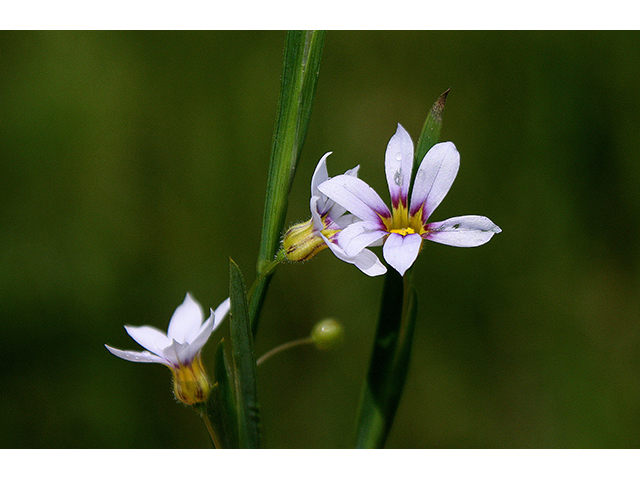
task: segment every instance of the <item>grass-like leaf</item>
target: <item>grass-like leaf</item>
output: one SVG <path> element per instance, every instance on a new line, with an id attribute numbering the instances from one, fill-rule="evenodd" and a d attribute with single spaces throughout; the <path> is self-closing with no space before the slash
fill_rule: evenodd
<path id="1" fill-rule="evenodd" d="M 321 56 L 324 40 L 324 31 L 293 31 L 287 33 L 280 95 L 272 145 L 264 211 L 261 241 L 257 264 L 257 275 L 261 275 L 273 260 L 278 250 L 287 210 L 287 198 L 293 181 L 296 168 L 304 142 L 311 114 L 311 109 L 316 90 Z M 259 314 L 271 275 L 267 274 L 259 281 L 250 300 L 249 312 L 254 334 L 257 328 Z"/>
<path id="2" fill-rule="evenodd" d="M 230 258 L 230 299 L 231 307 L 230 330 L 233 370 L 238 430 L 238 447 L 243 448 L 260 448 L 259 414 L 257 398 L 256 361 L 253 346 L 253 339 L 249 320 L 246 293 L 246 288 L 243 276 L 237 264 Z"/>
<path id="3" fill-rule="evenodd" d="M 409 364 L 417 310 L 417 297 L 414 288 L 410 286 L 411 271 L 406 272 L 404 279 L 395 270 L 390 270 L 386 275 L 377 329 L 368 373 L 363 392 L 356 426 L 356 448 L 382 448 L 390 431 L 404 386 Z"/>
<path id="4" fill-rule="evenodd" d="M 219 342 L 216 352 L 215 359 L 215 370 L 214 375 L 216 381 L 209 396 L 204 414 L 208 415 L 210 421 L 213 429 L 222 448 L 237 448 L 238 444 L 238 440 L 237 411 L 234 396 L 234 384 L 231 370 L 226 359 L 225 348 L 225 344 L 224 339 Z"/>
<path id="5" fill-rule="evenodd" d="M 443 120 L 443 116 L 448 93 L 451 89 L 447 89 L 434 103 L 429 111 L 416 146 L 414 158 L 414 168 L 413 170 L 414 176 L 417 171 L 420 163 L 431 147 L 436 144 L 439 140 Z"/>

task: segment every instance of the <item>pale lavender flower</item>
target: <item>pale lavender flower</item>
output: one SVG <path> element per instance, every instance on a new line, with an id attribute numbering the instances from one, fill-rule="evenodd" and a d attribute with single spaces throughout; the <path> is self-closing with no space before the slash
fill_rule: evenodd
<path id="1" fill-rule="evenodd" d="M 169 323 L 167 334 L 152 326 L 125 326 L 127 333 L 146 350 L 142 351 L 120 350 L 105 344 L 108 350 L 117 357 L 134 362 L 163 364 L 170 368 L 174 376 L 174 390 L 177 398 L 187 404 L 197 403 L 204 400 L 210 388 L 200 358 L 200 352 L 214 330 L 218 327 L 229 311 L 230 307 L 229 298 L 222 302 L 215 311 L 211 310 L 210 316 L 203 324 L 204 314 L 200 305 L 187 293 L 184 301 L 175 311 Z"/>
<path id="2" fill-rule="evenodd" d="M 330 179 L 317 186 L 318 190 L 360 219 L 342 229 L 338 237 L 338 243 L 347 256 L 356 256 L 368 246 L 383 244 L 383 255 L 386 261 L 402 275 L 415 261 L 425 239 L 444 244 L 461 247 L 479 246 L 489 241 L 495 233 L 500 233 L 501 229 L 486 217 L 474 215 L 456 217 L 440 222 L 427 223 L 429 217 L 447 194 L 458 172 L 460 156 L 453 143 L 445 142 L 434 145 L 426 154 L 419 167 L 413 186 L 410 204 L 408 200 L 409 188 L 413 166 L 414 147 L 410 136 L 400 124 L 388 144 L 385 157 L 385 168 L 392 204 L 390 211 L 379 195 L 365 182 L 353 176 L 341 175 Z"/>

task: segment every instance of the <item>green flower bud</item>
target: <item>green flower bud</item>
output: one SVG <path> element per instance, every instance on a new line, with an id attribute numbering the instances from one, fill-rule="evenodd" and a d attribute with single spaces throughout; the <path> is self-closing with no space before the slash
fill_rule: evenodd
<path id="1" fill-rule="evenodd" d="M 312 330 L 311 337 L 317 348 L 323 350 L 329 350 L 337 347 L 344 341 L 344 330 L 341 324 L 335 319 L 331 318 L 327 318 L 317 323 Z"/>
<path id="2" fill-rule="evenodd" d="M 282 244 L 287 259 L 291 261 L 303 261 L 308 260 L 327 247 L 322 235 L 314 226 L 312 218 L 306 222 L 300 223 L 293 226 L 285 233 Z"/>

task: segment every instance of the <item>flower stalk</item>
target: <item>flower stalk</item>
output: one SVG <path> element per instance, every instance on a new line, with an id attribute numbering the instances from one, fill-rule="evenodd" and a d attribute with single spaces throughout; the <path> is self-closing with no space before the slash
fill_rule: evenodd
<path id="1" fill-rule="evenodd" d="M 367 376 L 364 383 L 356 424 L 355 447 L 360 448 L 383 448 L 391 429 L 403 390 L 408 370 L 417 314 L 417 295 L 412 285 L 413 271 L 411 263 L 404 272 L 390 270 L 385 277 L 378 322 Z M 446 90 L 433 105 L 427 117 L 412 161 L 415 166 L 438 141 L 441 128 L 444 108 L 448 91 Z M 401 201 L 396 201 L 394 206 L 403 205 Z"/>
<path id="2" fill-rule="evenodd" d="M 273 356 L 277 354 L 298 346 L 311 345 L 315 345 L 318 350 L 330 350 L 336 348 L 343 342 L 344 336 L 344 330 L 340 322 L 332 318 L 326 318 L 315 324 L 309 336 L 287 342 L 276 347 L 261 356 L 255 363 L 259 366 Z"/>
<path id="3" fill-rule="evenodd" d="M 258 366 L 262 364 L 267 360 L 273 356 L 277 354 L 295 347 L 300 346 L 306 345 L 313 344 L 313 339 L 310 337 L 306 337 L 287 342 L 276 347 L 264 354 L 259 358 L 257 359 L 256 363 Z"/>
<path id="4" fill-rule="evenodd" d="M 199 412 L 204 422 L 211 440 L 213 444 L 216 449 L 222 449 L 223 447 L 220 437 L 214 428 L 209 417 L 208 413 L 205 408 L 201 408 Z"/>

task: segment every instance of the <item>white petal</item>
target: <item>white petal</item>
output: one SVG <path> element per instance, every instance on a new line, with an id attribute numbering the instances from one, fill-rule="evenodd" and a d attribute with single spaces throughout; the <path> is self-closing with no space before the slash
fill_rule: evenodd
<path id="1" fill-rule="evenodd" d="M 333 152 L 327 152 L 320 160 L 317 165 L 312 177 L 311 186 L 311 196 L 318 195 L 317 187 L 329 178 L 327 169 L 326 164 L 326 158 Z"/>
<path id="2" fill-rule="evenodd" d="M 117 349 L 107 345 L 104 346 L 114 355 L 122 359 L 134 362 L 145 363 L 160 363 L 169 366 L 171 365 L 168 362 L 162 358 L 147 351 L 138 352 L 136 351 L 126 351 Z"/>
<path id="3" fill-rule="evenodd" d="M 313 220 L 314 229 L 318 231 L 322 231 L 324 229 L 324 225 L 322 219 L 322 214 L 319 212 L 318 205 L 320 198 L 319 196 L 312 196 L 310 200 L 310 209 Z"/>
<path id="4" fill-rule="evenodd" d="M 333 224 L 337 229 L 341 230 L 345 228 L 354 223 L 362 221 L 354 215 L 350 214 L 345 214 L 338 218 L 333 220 Z"/>
<path id="5" fill-rule="evenodd" d="M 413 157 L 414 151 L 412 141 L 407 131 L 398 123 L 397 131 L 389 141 L 385 155 L 385 170 L 393 207 L 397 206 L 399 199 L 406 206 L 413 165 Z"/>
<path id="6" fill-rule="evenodd" d="M 385 238 L 386 237 L 382 237 L 378 240 L 373 242 L 368 246 L 370 247 L 374 247 L 381 246 L 384 244 Z"/>
<path id="7" fill-rule="evenodd" d="M 189 363 L 185 361 L 185 353 L 189 345 L 188 343 L 184 344 L 173 340 L 171 344 L 163 350 L 163 357 L 171 364 L 177 368 L 180 364 Z"/>
<path id="8" fill-rule="evenodd" d="M 346 211 L 346 208 L 341 205 L 328 198 L 324 206 L 325 213 L 330 221 L 334 221 L 341 217 Z M 326 198 L 326 195 L 321 195 Z"/>
<path id="9" fill-rule="evenodd" d="M 212 315 L 203 325 L 203 327 L 197 337 L 189 344 L 187 349 L 183 356 L 180 360 L 184 363 L 191 363 L 206 343 L 210 337 L 215 327 L 213 321 L 214 317 L 212 311 Z"/>
<path id="10" fill-rule="evenodd" d="M 329 198 L 317 189 L 319 185 L 330 178 L 326 166 L 326 159 L 333 152 L 329 152 L 320 159 L 312 177 L 311 188 L 311 197 L 318 197 L 318 201 L 316 203 L 316 208 L 320 216 L 328 215 L 331 219 L 335 219 L 339 217 L 344 213 L 346 209 Z M 357 177 L 359 166 L 357 166 L 345 172 L 345 175 Z"/>
<path id="11" fill-rule="evenodd" d="M 154 327 L 148 326 L 142 326 L 138 327 L 130 326 L 125 326 L 127 333 L 139 344 L 146 349 L 157 355 L 162 356 L 162 352 L 170 343 L 170 341 L 164 333 Z"/>
<path id="12" fill-rule="evenodd" d="M 187 293 L 183 302 L 175 311 L 169 324 L 168 331 L 168 338 L 173 339 L 180 343 L 191 342 L 197 335 L 204 320 L 204 316 L 202 308 L 198 302 L 193 299 L 191 295 Z"/>
<path id="13" fill-rule="evenodd" d="M 387 270 L 386 268 L 375 254 L 369 250 L 365 248 L 361 253 L 357 255 L 355 260 L 353 264 L 361 270 L 361 271 L 369 276 L 376 276 L 380 275 L 385 274 Z"/>
<path id="14" fill-rule="evenodd" d="M 418 170 L 413 186 L 410 211 L 413 215 L 424 205 L 422 221 L 426 221 L 449 191 L 459 169 L 460 156 L 453 142 L 443 142 L 435 145 L 427 152 Z"/>
<path id="15" fill-rule="evenodd" d="M 319 190 L 340 205 L 355 215 L 363 220 L 376 221 L 380 221 L 380 215 L 389 219 L 391 215 L 389 210 L 380 197 L 368 184 L 356 177 L 345 175 L 340 175 L 330 179 L 318 186 Z"/>
<path id="16" fill-rule="evenodd" d="M 318 196 L 318 204 L 317 206 L 320 211 L 321 216 L 325 214 L 331 206 L 326 204 L 328 200 L 326 196 L 322 195 L 318 189 L 318 185 L 329 179 L 326 163 L 326 158 L 333 152 L 328 152 L 319 161 L 312 177 L 311 186 L 311 197 Z"/>
<path id="17" fill-rule="evenodd" d="M 494 234 L 501 232 L 501 229 L 486 217 L 482 216 L 469 215 L 467 216 L 454 217 L 444 221 L 440 222 L 431 223 L 427 225 L 428 232 L 424 237 L 435 242 L 458 247 L 473 247 L 481 245 L 489 241 Z"/>
<path id="18" fill-rule="evenodd" d="M 326 243 L 337 258 L 349 264 L 353 264 L 361 270 L 361 271 L 369 276 L 377 276 L 386 273 L 386 267 L 383 265 L 375 254 L 369 250 L 365 249 L 355 256 L 348 256 L 340 246 L 335 244 L 324 237 L 325 243 Z"/>
<path id="19" fill-rule="evenodd" d="M 358 174 L 360 166 L 358 164 L 357 166 L 351 169 L 347 170 L 344 174 L 345 175 L 356 177 L 358 176 Z"/>
<path id="20" fill-rule="evenodd" d="M 377 222 L 372 222 L 362 221 L 350 225 L 343 230 L 338 235 L 338 243 L 344 250 L 347 255 L 353 257 L 357 255 L 365 248 L 375 242 L 389 233 L 381 229 Z"/>
<path id="21" fill-rule="evenodd" d="M 215 330 L 222 321 L 227 315 L 230 309 L 230 298 L 227 298 L 219 305 L 213 313 L 214 317 L 214 322 L 213 329 Z"/>
<path id="22" fill-rule="evenodd" d="M 383 247 L 383 254 L 386 261 L 403 276 L 406 271 L 415 261 L 420 250 L 422 239 L 419 234 L 412 234 L 404 236 L 392 232 L 388 237 Z"/>

